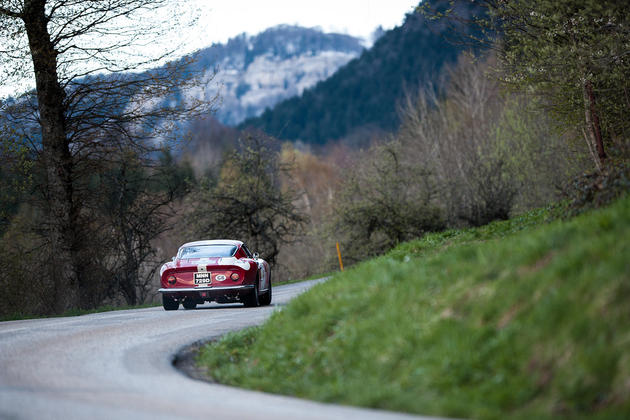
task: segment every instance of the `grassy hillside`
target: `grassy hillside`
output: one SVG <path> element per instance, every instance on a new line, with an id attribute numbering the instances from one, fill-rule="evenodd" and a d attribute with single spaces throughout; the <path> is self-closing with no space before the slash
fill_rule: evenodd
<path id="1" fill-rule="evenodd" d="M 202 350 L 198 360 L 216 380 L 238 386 L 332 402 L 435 415 L 481 418 L 540 418 L 560 416 L 610 418 L 630 417 L 630 198 L 623 199 L 608 208 L 565 220 L 550 221 L 548 211 L 537 211 L 509 221 L 490 224 L 482 228 L 429 235 L 418 241 L 403 244 L 387 255 L 359 265 L 300 296 L 261 327 L 228 336 Z"/>

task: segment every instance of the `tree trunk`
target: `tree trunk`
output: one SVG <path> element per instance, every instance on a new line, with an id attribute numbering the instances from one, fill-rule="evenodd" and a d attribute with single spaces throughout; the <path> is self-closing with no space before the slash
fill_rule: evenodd
<path id="1" fill-rule="evenodd" d="M 73 199 L 73 185 L 72 181 L 73 159 L 70 151 L 65 128 L 64 103 L 64 92 L 59 83 L 57 72 L 57 54 L 47 29 L 47 19 L 45 15 L 45 0 L 27 0 L 24 4 L 23 18 L 29 42 L 29 46 L 33 61 L 38 99 L 38 106 L 42 136 L 42 161 L 46 170 L 49 234 L 51 259 L 49 263 L 55 292 L 55 312 L 60 313 L 79 304 L 78 290 L 79 286 L 76 239 L 77 209 Z"/>
<path id="2" fill-rule="evenodd" d="M 584 84 L 586 104 L 585 104 L 587 119 L 587 123 L 592 132 L 600 162 L 602 165 L 607 157 L 605 151 L 601 131 L 601 127 L 598 114 L 596 108 L 595 98 L 591 82 L 588 79 Z"/>

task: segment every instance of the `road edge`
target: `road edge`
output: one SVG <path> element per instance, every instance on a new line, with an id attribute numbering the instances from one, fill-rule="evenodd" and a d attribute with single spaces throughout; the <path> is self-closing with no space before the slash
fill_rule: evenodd
<path id="1" fill-rule="evenodd" d="M 212 377 L 206 369 L 199 366 L 196 362 L 197 355 L 202 347 L 208 344 L 219 340 L 222 336 L 197 341 L 180 349 L 172 358 L 171 363 L 176 370 L 182 374 L 194 380 L 215 384 L 221 384 L 212 378 Z"/>
<path id="2" fill-rule="evenodd" d="M 245 327 L 240 329 L 236 329 L 221 335 L 196 341 L 179 349 L 171 358 L 171 365 L 180 373 L 192 379 L 213 384 L 224 385 L 214 379 L 210 374 L 207 369 L 198 366 L 196 362 L 196 357 L 199 352 L 201 347 L 207 344 L 218 341 L 227 334 L 231 332 L 241 331 L 249 327 Z M 329 280 L 332 276 L 329 275 L 321 278 L 305 280 L 286 284 L 286 285 L 293 285 L 301 283 L 309 283 L 311 286 L 307 289 L 317 284 Z M 280 284 L 277 286 L 283 286 L 284 284 Z M 263 324 L 268 321 L 266 319 Z"/>

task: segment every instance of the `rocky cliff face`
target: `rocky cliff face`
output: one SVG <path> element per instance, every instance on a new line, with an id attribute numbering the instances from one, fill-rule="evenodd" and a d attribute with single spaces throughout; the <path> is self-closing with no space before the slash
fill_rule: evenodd
<path id="1" fill-rule="evenodd" d="M 267 30 L 255 36 L 242 35 L 230 40 L 225 44 L 217 44 L 196 53 L 197 68 L 205 72 L 208 83 L 205 91 L 191 92 L 187 94 L 208 99 L 219 93 L 221 100 L 215 117 L 224 124 L 235 125 L 247 118 L 259 115 L 266 109 L 287 98 L 301 94 L 304 90 L 329 77 L 340 67 L 360 54 L 363 48 L 360 40 L 351 36 L 338 34 L 326 34 L 316 29 L 282 25 Z"/>

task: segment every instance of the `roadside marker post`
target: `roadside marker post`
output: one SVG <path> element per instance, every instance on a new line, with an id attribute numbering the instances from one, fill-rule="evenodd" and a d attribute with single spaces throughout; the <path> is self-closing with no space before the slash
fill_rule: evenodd
<path id="1" fill-rule="evenodd" d="M 336 246 L 339 262 L 341 272 L 342 271 L 344 271 L 341 255 L 340 250 L 339 242 L 336 242 Z"/>

